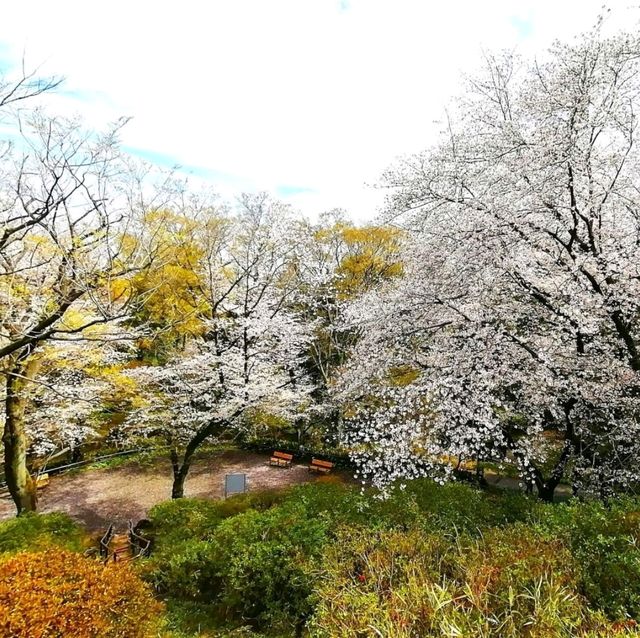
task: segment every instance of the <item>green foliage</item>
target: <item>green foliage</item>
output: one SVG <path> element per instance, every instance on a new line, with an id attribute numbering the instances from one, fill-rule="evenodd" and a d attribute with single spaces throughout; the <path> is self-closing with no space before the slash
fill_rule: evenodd
<path id="1" fill-rule="evenodd" d="M 223 626 L 215 617 L 215 608 L 207 603 L 186 601 L 168 600 L 166 610 L 163 638 L 261 638 L 261 634 L 252 631 L 251 627 L 243 623 L 238 626 Z"/>
<path id="2" fill-rule="evenodd" d="M 520 494 L 488 493 L 463 484 L 438 485 L 428 480 L 417 480 L 381 499 L 374 491 L 322 480 L 284 490 L 237 496 L 221 502 L 182 499 L 157 505 L 150 514 L 156 537 L 155 553 L 149 563 L 147 576 L 164 595 L 188 605 L 200 605 L 211 628 L 226 626 L 239 633 L 246 624 L 269 635 L 291 636 L 312 617 L 313 636 L 367 636 L 373 626 L 385 636 L 402 638 L 445 635 L 550 637 L 558 636 L 609 637 L 631 635 L 639 616 L 640 580 L 637 544 L 640 540 L 640 508 L 635 501 L 617 502 L 609 507 L 588 503 L 546 505 Z"/>
<path id="3" fill-rule="evenodd" d="M 291 503 L 262 513 L 250 511 L 227 520 L 220 525 L 214 541 L 213 559 L 216 566 L 216 579 L 213 583 L 218 592 L 218 599 L 229 614 L 257 620 L 264 626 L 286 625 L 293 620 L 305 618 L 312 610 L 308 598 L 312 591 L 311 571 L 314 557 L 317 559 L 327 537 L 327 523 L 323 519 L 307 517 L 303 504 L 297 508 Z"/>
<path id="4" fill-rule="evenodd" d="M 156 542 L 154 549 L 155 553 L 166 551 L 172 552 L 176 546 L 190 540 L 208 540 L 218 525 L 222 520 L 250 510 L 262 511 L 283 500 L 286 496 L 286 490 L 265 490 L 260 492 L 237 495 L 221 501 L 212 501 L 194 498 L 184 498 L 162 502 L 152 508 L 149 513 L 149 517 L 152 522 Z"/>
<path id="5" fill-rule="evenodd" d="M 264 508 L 278 499 L 271 496 L 266 498 L 229 499 L 226 503 L 215 504 L 198 501 L 184 501 L 155 508 L 151 515 L 154 522 L 161 521 L 156 527 L 159 551 L 151 561 L 149 577 L 159 589 L 179 598 L 197 600 L 215 605 L 219 615 L 230 619 L 247 618 L 265 626 L 287 626 L 307 616 L 311 610 L 308 600 L 312 590 L 310 571 L 313 557 L 318 557 L 327 536 L 327 522 L 321 518 L 310 518 L 304 504 L 290 500 L 278 506 Z M 171 530 L 171 521 L 193 521 L 186 538 L 179 540 Z M 231 510 L 229 503 L 237 506 Z"/>
<path id="6" fill-rule="evenodd" d="M 87 547 L 87 536 L 83 529 L 64 513 L 56 512 L 48 514 L 27 514 L 0 523 L 0 554 L 10 554 L 22 551 L 44 551 L 51 548 L 62 548 L 72 551 L 81 551 Z"/>
<path id="7" fill-rule="evenodd" d="M 289 420 L 277 414 L 274 414 L 258 408 L 254 408 L 246 411 L 243 415 L 243 419 L 248 430 L 252 432 L 258 432 L 262 436 L 277 436 L 282 432 L 290 428 L 291 424 Z"/>
<path id="8" fill-rule="evenodd" d="M 581 572 L 581 590 L 595 607 L 601 609 L 614 618 L 640 618 L 640 505 L 634 500 L 621 500 L 606 506 L 600 502 L 560 504 L 545 507 L 538 518 L 537 526 L 560 538 L 573 554 Z"/>
<path id="9" fill-rule="evenodd" d="M 529 519 L 538 506 L 537 501 L 516 493 L 488 493 L 460 483 L 449 483 L 442 486 L 425 478 L 408 483 L 406 490 L 396 490 L 391 499 L 399 507 L 403 507 L 408 500 L 413 500 L 425 519 L 429 528 L 445 530 L 464 530 L 474 533 L 489 527 L 503 525 Z"/>

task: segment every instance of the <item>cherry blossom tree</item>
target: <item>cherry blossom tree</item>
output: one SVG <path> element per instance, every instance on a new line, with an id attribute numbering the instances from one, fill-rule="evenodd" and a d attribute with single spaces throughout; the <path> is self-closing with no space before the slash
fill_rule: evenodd
<path id="1" fill-rule="evenodd" d="M 174 477 L 172 497 L 183 497 L 185 483 L 194 455 L 203 443 L 231 433 L 250 433 L 254 426 L 252 416 L 261 411 L 291 420 L 301 416 L 309 405 L 313 388 L 302 366 L 309 341 L 309 329 L 292 307 L 294 287 L 292 218 L 287 208 L 263 194 L 241 196 L 237 213 L 222 223 L 219 217 L 199 217 L 203 225 L 194 236 L 200 247 L 200 259 L 196 267 L 202 324 L 201 336 L 192 338 L 185 349 L 162 366 L 144 366 L 129 372 L 142 389 L 145 404 L 132 414 L 126 423 L 129 435 L 161 436 L 169 447 Z"/>
<path id="2" fill-rule="evenodd" d="M 299 417 L 309 407 L 312 388 L 301 367 L 302 357 L 308 340 L 304 327 L 293 314 L 283 312 L 271 317 L 272 307 L 263 314 L 225 324 L 225 342 L 201 341 L 163 366 L 142 366 L 128 372 L 138 385 L 144 405 L 132 413 L 125 425 L 129 436 L 161 437 L 169 447 L 173 471 L 172 498 L 184 496 L 184 484 L 195 454 L 203 443 L 251 433 L 255 427 L 250 417 L 252 412 L 262 411 L 291 420 Z"/>
<path id="3" fill-rule="evenodd" d="M 75 461 L 82 456 L 82 446 L 93 440 L 99 440 L 109 435 L 109 406 L 114 404 L 114 396 L 121 398 L 137 389 L 127 387 L 127 377 L 123 374 L 132 359 L 136 334 L 116 323 L 99 324 L 85 331 L 82 340 L 58 340 L 47 343 L 38 354 L 40 365 L 37 376 L 25 391 L 25 427 L 31 456 L 42 459 L 69 453 Z"/>
<path id="4" fill-rule="evenodd" d="M 561 479 L 572 480 L 576 492 L 602 495 L 637 484 L 640 435 L 638 401 L 640 358 L 638 349 L 640 306 L 640 164 L 636 137 L 640 99 L 640 39 L 631 33 L 604 38 L 600 25 L 575 44 L 555 44 L 545 59 L 526 64 L 513 55 L 487 56 L 484 73 L 469 80 L 458 108 L 448 114 L 440 141 L 431 149 L 401 162 L 384 176 L 391 191 L 386 221 L 404 229 L 408 237 L 403 254 L 405 278 L 359 299 L 350 309 L 350 322 L 366 331 L 338 385 L 337 396 L 361 402 L 349 439 L 356 456 L 377 483 L 428 473 L 444 477 L 450 472 L 442 458 L 511 459 L 525 482 L 535 484 L 540 497 L 550 500 Z"/>
<path id="5" fill-rule="evenodd" d="M 344 310 L 352 299 L 375 287 L 384 281 L 400 275 L 402 267 L 398 260 L 399 232 L 393 228 L 371 225 L 357 226 L 348 221 L 345 211 L 337 209 L 324 213 L 316 223 L 302 222 L 296 227 L 296 283 L 295 306 L 302 315 L 313 337 L 309 344 L 306 366 L 316 386 L 314 397 L 314 417 L 300 422 L 297 429 L 299 440 L 314 428 L 317 432 L 334 439 L 338 438 L 341 427 L 341 414 L 331 395 L 330 388 L 336 372 L 346 361 L 353 346 L 357 343 L 361 332 L 356 326 L 346 329 L 342 320 Z"/>
<path id="6" fill-rule="evenodd" d="M 18 124 L 23 135 L 21 141 L 2 157 L 0 167 L 0 370 L 5 378 L 4 451 L 5 478 L 19 513 L 36 509 L 36 491 L 26 465 L 28 442 L 25 425 L 29 388 L 38 371 L 44 344 L 62 339 L 80 339 L 92 326 L 127 317 L 130 287 L 125 283 L 128 276 L 151 258 L 133 238 L 138 211 L 131 207 L 133 182 L 128 167 L 119 152 L 117 136 L 121 121 L 101 136 L 83 131 L 78 122 L 48 117 L 36 111 L 20 113 Z"/>

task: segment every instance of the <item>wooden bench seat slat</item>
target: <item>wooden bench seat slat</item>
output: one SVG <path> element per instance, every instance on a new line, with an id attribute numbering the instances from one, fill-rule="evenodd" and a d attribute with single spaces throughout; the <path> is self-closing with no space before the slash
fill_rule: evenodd
<path id="1" fill-rule="evenodd" d="M 309 466 L 309 471 L 314 471 L 326 473 L 330 472 L 333 468 L 335 464 L 331 462 L 319 459 L 313 458 L 311 463 Z"/>
<path id="2" fill-rule="evenodd" d="M 270 464 L 273 465 L 283 467 L 290 467 L 293 459 L 293 454 L 275 451 L 270 459 Z"/>

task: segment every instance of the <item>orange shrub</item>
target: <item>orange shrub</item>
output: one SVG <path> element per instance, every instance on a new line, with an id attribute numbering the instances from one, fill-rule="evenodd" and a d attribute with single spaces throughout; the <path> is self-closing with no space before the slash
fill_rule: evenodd
<path id="1" fill-rule="evenodd" d="M 0 563 L 0 635 L 15 638 L 144 638 L 153 634 L 158 622 L 161 606 L 153 597 L 148 587 L 127 564 L 107 564 L 64 550 L 36 553 L 19 553 Z"/>

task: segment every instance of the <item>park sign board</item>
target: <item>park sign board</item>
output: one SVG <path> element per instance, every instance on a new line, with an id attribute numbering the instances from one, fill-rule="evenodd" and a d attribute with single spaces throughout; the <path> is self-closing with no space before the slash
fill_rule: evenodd
<path id="1" fill-rule="evenodd" d="M 247 491 L 247 478 L 245 473 L 235 473 L 233 474 L 226 474 L 225 478 L 224 495 L 226 499 L 229 495 L 244 493 Z"/>

